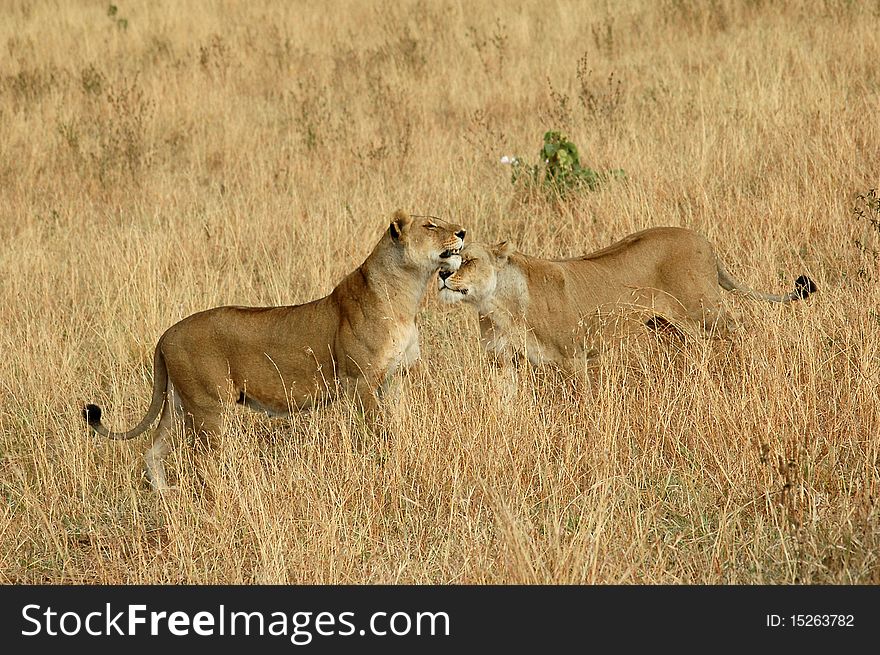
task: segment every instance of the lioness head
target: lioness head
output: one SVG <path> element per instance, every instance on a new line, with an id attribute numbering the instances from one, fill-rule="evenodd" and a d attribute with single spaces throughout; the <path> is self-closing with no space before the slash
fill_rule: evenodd
<path id="1" fill-rule="evenodd" d="M 439 277 L 440 299 L 452 303 L 462 301 L 469 302 L 478 306 L 482 305 L 492 298 L 496 289 L 498 271 L 505 266 L 514 250 L 513 245 L 506 241 L 493 246 L 476 243 L 470 243 L 462 249 L 460 256 L 460 265 L 456 271 L 441 271 Z"/>
<path id="2" fill-rule="evenodd" d="M 466 232 L 462 226 L 433 217 L 423 216 L 412 216 L 402 211 L 396 211 L 389 227 L 389 234 L 394 244 L 399 248 L 407 262 L 416 266 L 453 272 L 458 269 L 461 261 L 460 253 Z"/>

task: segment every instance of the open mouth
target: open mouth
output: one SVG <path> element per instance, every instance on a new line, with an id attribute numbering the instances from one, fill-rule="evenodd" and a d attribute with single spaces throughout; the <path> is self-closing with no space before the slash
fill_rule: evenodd
<path id="1" fill-rule="evenodd" d="M 461 247 L 457 248 L 449 248 L 442 251 L 439 255 L 439 264 L 440 270 L 452 273 L 453 272 L 457 271 L 461 264 L 461 254 L 460 256 Z"/>

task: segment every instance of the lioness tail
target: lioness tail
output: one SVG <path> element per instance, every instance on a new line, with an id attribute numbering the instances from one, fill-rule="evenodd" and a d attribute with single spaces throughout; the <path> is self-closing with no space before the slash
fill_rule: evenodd
<path id="1" fill-rule="evenodd" d="M 721 287 L 729 291 L 737 291 L 755 300 L 763 300 L 776 303 L 789 303 L 794 301 L 806 299 L 810 294 L 817 292 L 818 288 L 814 281 L 802 274 L 795 281 L 794 290 L 786 294 L 768 294 L 754 290 L 735 279 L 728 272 L 721 261 L 716 258 L 718 281 Z"/>
<path id="2" fill-rule="evenodd" d="M 116 440 L 127 440 L 138 436 L 149 428 L 161 411 L 166 399 L 167 369 L 158 344 L 154 354 L 154 376 L 151 402 L 146 414 L 139 424 L 132 429 L 124 432 L 112 432 L 101 421 L 102 411 L 99 406 L 92 404 L 87 404 L 82 411 L 83 418 L 96 433 L 109 439 Z"/>

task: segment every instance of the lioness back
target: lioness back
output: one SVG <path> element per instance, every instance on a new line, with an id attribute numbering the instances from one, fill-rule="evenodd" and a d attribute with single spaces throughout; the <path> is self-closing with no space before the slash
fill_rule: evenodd
<path id="1" fill-rule="evenodd" d="M 159 344 L 171 380 L 190 380 L 205 391 L 224 391 L 223 385 L 231 383 L 230 388 L 241 390 L 250 398 L 257 399 L 262 406 L 275 408 L 279 411 L 291 404 L 300 409 L 309 407 L 325 398 L 327 386 L 321 372 L 332 371 L 333 345 L 339 322 L 339 310 L 331 295 L 302 305 L 278 307 L 256 307 L 224 306 L 196 313 L 171 326 L 160 339 Z M 179 390 L 185 403 L 194 399 L 185 397 L 191 387 L 189 383 Z"/>
<path id="2" fill-rule="evenodd" d="M 559 265 L 564 270 L 571 300 L 565 304 L 572 308 L 599 308 L 620 305 L 649 308 L 659 314 L 690 317 L 692 303 L 699 302 L 699 298 L 714 299 L 719 297 L 714 249 L 705 237 L 688 229 L 675 227 L 661 227 L 644 230 L 630 235 L 608 247 L 579 258 L 560 261 Z M 544 288 L 543 292 L 553 296 L 553 290 Z"/>

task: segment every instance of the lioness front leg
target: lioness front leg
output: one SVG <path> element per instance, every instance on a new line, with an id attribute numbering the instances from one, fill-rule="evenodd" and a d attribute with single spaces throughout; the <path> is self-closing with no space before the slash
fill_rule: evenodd
<path id="1" fill-rule="evenodd" d="M 405 371 L 399 371 L 388 376 L 383 382 L 377 391 L 378 398 L 377 402 L 384 412 L 397 412 L 400 405 L 403 389 Z"/>
<path id="2" fill-rule="evenodd" d="M 379 380 L 369 379 L 363 376 L 342 378 L 340 382 L 342 392 L 363 414 L 365 426 L 370 432 L 375 433 L 381 432 L 383 426 L 382 415 L 382 410 L 379 399 L 380 389 Z"/>
<path id="3" fill-rule="evenodd" d="M 498 392 L 498 396 L 504 404 L 508 405 L 512 404 L 516 397 L 517 393 L 519 374 L 519 367 L 521 363 L 516 357 L 509 354 L 491 353 L 488 362 L 490 373 Z"/>

